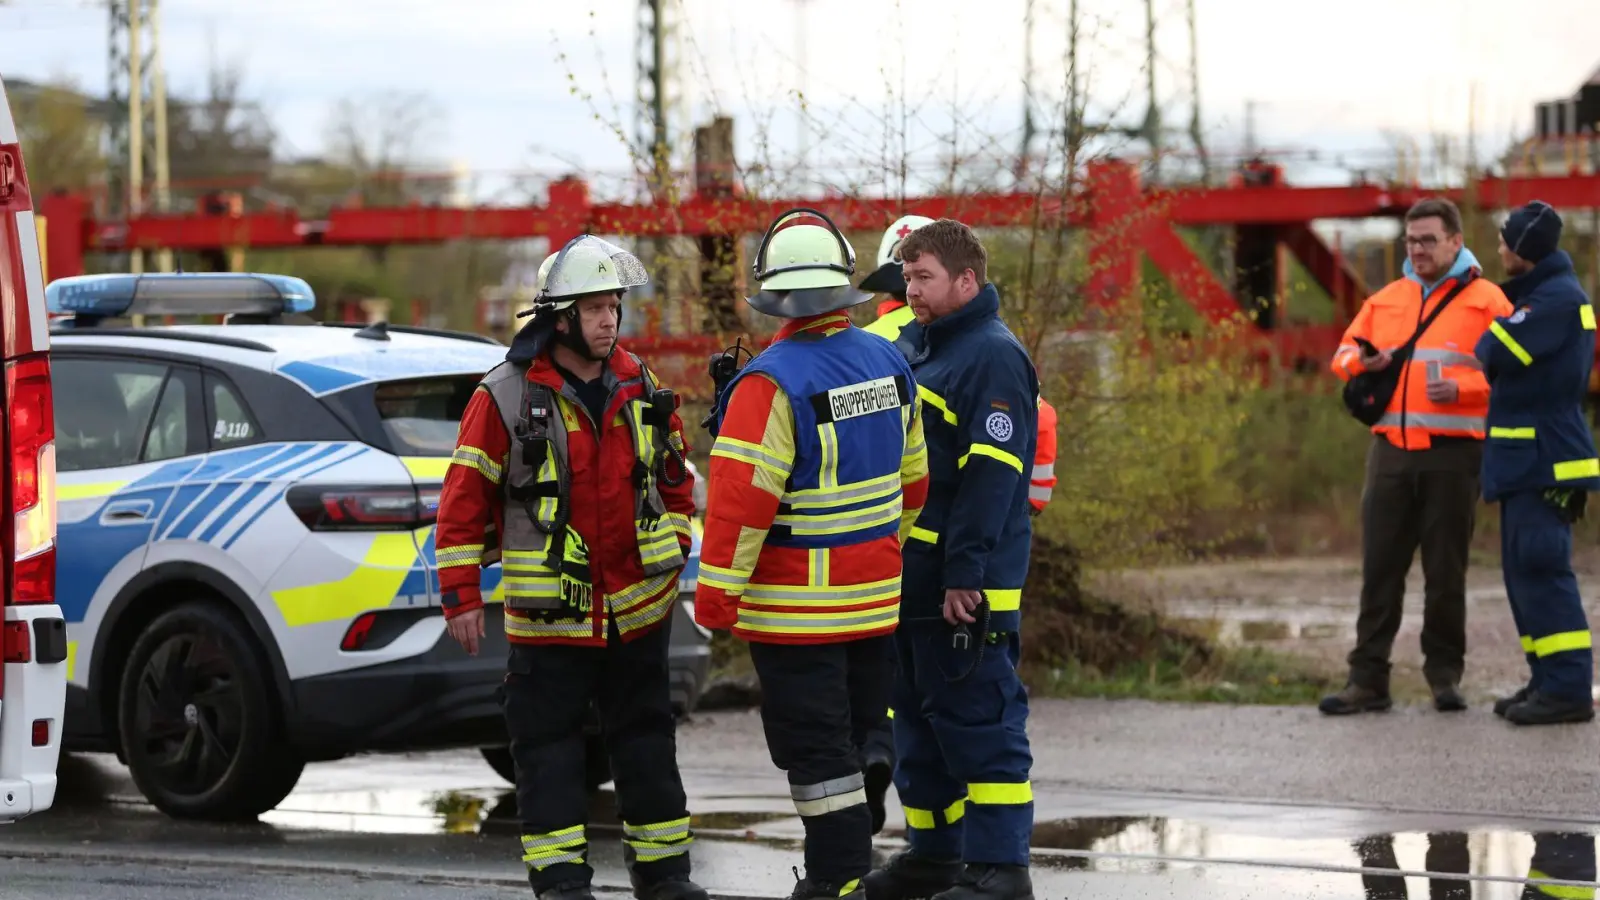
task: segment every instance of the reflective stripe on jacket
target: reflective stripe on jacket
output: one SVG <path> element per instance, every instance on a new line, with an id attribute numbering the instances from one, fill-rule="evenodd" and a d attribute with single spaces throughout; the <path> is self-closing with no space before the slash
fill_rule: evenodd
<path id="1" fill-rule="evenodd" d="M 1428 287 L 1414 274 L 1409 260 L 1405 264 L 1406 277 L 1394 281 L 1369 298 L 1348 327 L 1329 367 L 1345 382 L 1363 371 L 1356 337 L 1364 338 L 1382 350 L 1394 350 L 1405 344 L 1419 324 L 1454 287 L 1459 279 L 1471 276 L 1473 280 L 1430 325 L 1401 371 L 1400 379 L 1384 415 L 1371 429 L 1398 447 L 1414 450 L 1430 448 L 1434 435 L 1484 439 L 1490 388 L 1473 349 L 1496 317 L 1509 314 L 1512 308 L 1499 287 L 1478 275 L 1481 266 L 1469 250 L 1463 249 L 1445 278 Z M 1435 367 L 1441 380 L 1455 380 L 1459 393 L 1454 403 L 1435 403 L 1427 398 L 1428 369 Z"/>
<path id="2" fill-rule="evenodd" d="M 1564 251 L 1557 251 L 1531 270 L 1506 282 L 1504 291 L 1517 310 L 1507 317 L 1497 318 L 1474 350 L 1486 368 L 1491 387 L 1488 417 L 1489 429 L 1482 470 L 1483 497 L 1492 502 L 1514 491 L 1555 487 L 1600 490 L 1600 465 L 1590 425 L 1582 412 L 1596 347 L 1596 312 L 1577 279 L 1571 259 Z"/>
<path id="3" fill-rule="evenodd" d="M 626 641 L 659 626 L 672 612 L 682 560 L 691 546 L 690 518 L 694 512 L 692 475 L 679 485 L 653 484 L 665 509 L 660 519 L 640 515 L 641 488 L 633 481 L 636 463 L 653 460 L 654 434 L 634 431 L 645 392 L 643 363 L 619 347 L 612 355 L 604 377 L 610 389 L 602 429 L 542 351 L 527 366 L 527 380 L 545 387 L 555 403 L 549 420 L 566 446 L 571 526 L 586 546 L 594 600 L 588 618 L 542 620 L 507 609 L 505 629 L 510 641 L 605 646 L 612 619 Z M 493 578 L 484 568 L 501 561 L 497 599 L 508 594 L 552 595 L 557 583 L 546 537 L 538 527 L 519 530 L 538 539 L 514 537 L 520 528 L 507 529 L 505 520 L 513 441 L 508 423 L 516 421 L 517 410 L 501 410 L 486 379 L 468 403 L 441 493 L 436 538 L 440 585 L 447 598 L 447 618 L 483 605 L 482 587 Z M 555 498 L 544 497 L 510 505 L 512 515 L 547 524 L 554 520 Z M 551 452 L 533 481 L 553 487 L 560 468 Z M 683 446 L 681 420 L 673 413 L 670 440 Z M 643 443 L 645 461 L 635 447 Z"/>
<path id="4" fill-rule="evenodd" d="M 775 643 L 831 643 L 889 633 L 897 627 L 901 587 L 901 541 L 922 506 L 926 490 L 926 454 L 910 368 L 892 345 L 851 325 L 841 313 L 789 322 L 770 346 L 747 365 L 728 388 L 710 464 L 706 518 L 696 594 L 696 619 L 705 627 L 728 628 L 745 640 Z"/>

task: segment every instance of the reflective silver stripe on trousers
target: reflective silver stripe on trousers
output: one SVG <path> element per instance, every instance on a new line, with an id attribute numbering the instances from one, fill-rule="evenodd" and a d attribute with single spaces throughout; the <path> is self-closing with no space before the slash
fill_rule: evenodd
<path id="1" fill-rule="evenodd" d="M 1418 349 L 1413 352 L 1412 360 L 1423 362 L 1438 361 L 1445 365 L 1456 365 L 1482 371 L 1483 365 L 1474 355 L 1453 350 L 1427 349 Z"/>
<path id="2" fill-rule="evenodd" d="M 1482 432 L 1486 426 L 1486 417 L 1429 413 L 1407 412 L 1404 418 L 1404 424 L 1411 427 L 1428 428 L 1444 430 L 1473 431 Z M 1400 427 L 1402 423 L 1400 413 L 1385 413 L 1376 424 L 1380 426 Z"/>
<path id="3" fill-rule="evenodd" d="M 849 776 L 809 785 L 791 785 L 791 795 L 798 813 L 803 817 L 824 815 L 839 810 L 865 804 L 864 777 L 860 772 Z"/>

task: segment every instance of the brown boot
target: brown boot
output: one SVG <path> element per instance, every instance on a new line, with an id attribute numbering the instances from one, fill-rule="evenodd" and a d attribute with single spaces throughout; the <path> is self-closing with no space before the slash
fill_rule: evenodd
<path id="1" fill-rule="evenodd" d="M 1337 693 L 1324 697 L 1319 704 L 1319 710 L 1326 715 L 1345 715 L 1373 711 L 1388 711 L 1392 706 L 1392 700 L 1387 691 L 1380 692 L 1376 690 L 1350 683 Z"/>

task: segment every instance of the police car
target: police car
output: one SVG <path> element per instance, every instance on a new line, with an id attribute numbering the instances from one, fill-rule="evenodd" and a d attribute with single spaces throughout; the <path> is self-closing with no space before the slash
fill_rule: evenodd
<path id="1" fill-rule="evenodd" d="M 305 317 L 316 301 L 306 282 L 277 274 L 90 275 L 54 281 L 46 290 L 49 309 L 62 317 L 53 329 L 60 530 L 59 601 L 67 623 L 66 748 L 116 752 L 150 802 L 173 817 L 248 818 L 275 807 L 293 788 L 305 763 L 361 752 L 476 746 L 508 780 L 514 774 L 495 690 L 503 678 L 505 645 L 499 606 L 489 606 L 486 647 L 471 658 L 447 635 L 441 613 L 432 524 L 462 410 L 482 374 L 504 359 L 505 345 L 482 336 L 392 325 L 318 325 Z M 681 607 L 673 626 L 673 690 L 680 712 L 693 708 L 709 665 L 709 637 Z M 138 326 L 136 317 L 220 316 L 224 324 Z M 499 601 L 500 568 L 484 570 L 484 596 Z M 692 599 L 699 538 L 680 590 Z M 596 739 L 590 782 L 608 780 Z"/>

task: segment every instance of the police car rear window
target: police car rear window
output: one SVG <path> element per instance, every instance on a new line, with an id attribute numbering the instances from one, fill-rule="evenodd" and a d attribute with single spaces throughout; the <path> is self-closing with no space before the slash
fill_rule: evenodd
<path id="1" fill-rule="evenodd" d="M 398 455 L 448 457 L 453 453 L 461 418 L 479 380 L 476 376 L 456 376 L 389 382 L 376 385 L 375 400 L 386 435 Z"/>

